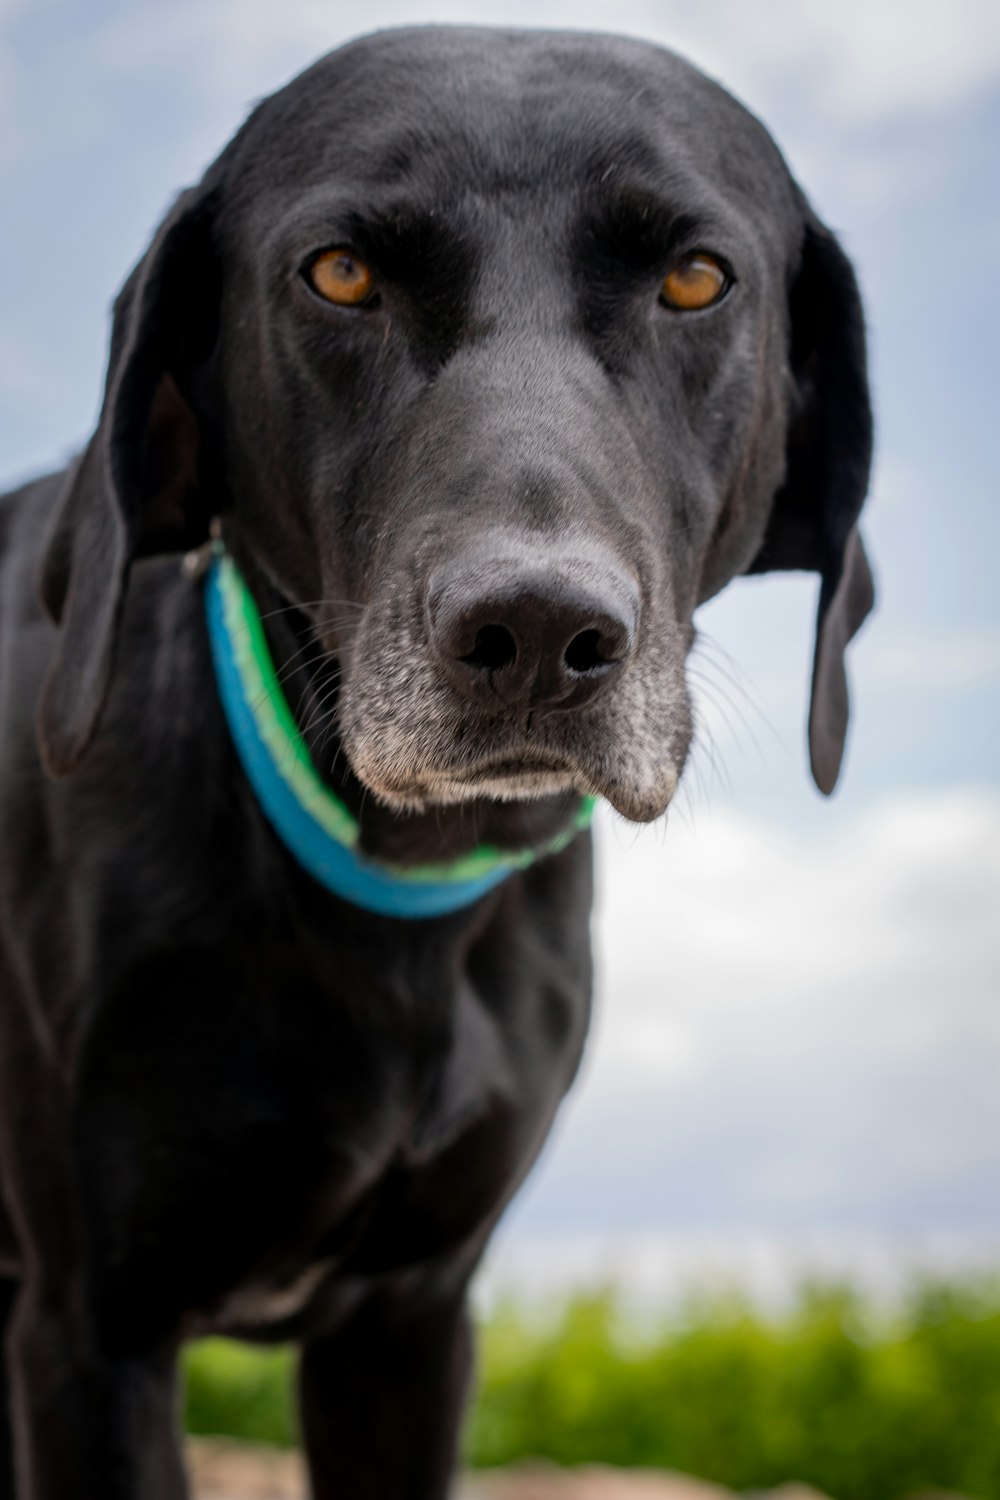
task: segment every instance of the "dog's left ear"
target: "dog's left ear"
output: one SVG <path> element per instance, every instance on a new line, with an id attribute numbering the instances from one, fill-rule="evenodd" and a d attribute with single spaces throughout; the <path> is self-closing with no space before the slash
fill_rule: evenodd
<path id="1" fill-rule="evenodd" d="M 835 238 L 808 209 L 801 258 L 790 290 L 792 413 L 789 430 L 785 479 L 775 499 L 761 548 L 748 572 L 799 568 L 818 571 L 821 581 L 808 733 L 811 769 L 817 786 L 828 795 L 836 784 L 844 751 L 849 707 L 844 652 L 875 601 L 872 575 L 856 523 L 868 486 L 872 446 L 872 430 L 863 311 L 853 268 Z"/>
<path id="2" fill-rule="evenodd" d="M 116 644 L 131 564 L 135 557 L 152 552 L 185 551 L 203 539 L 207 526 L 201 433 L 192 394 L 214 344 L 218 325 L 219 271 L 211 246 L 209 194 L 194 188 L 179 199 L 116 300 L 104 400 L 97 430 L 70 472 L 57 506 L 42 558 L 40 594 L 47 613 L 60 628 L 38 705 L 37 732 L 43 763 L 53 777 L 73 771 L 92 741 L 110 684 Z"/>

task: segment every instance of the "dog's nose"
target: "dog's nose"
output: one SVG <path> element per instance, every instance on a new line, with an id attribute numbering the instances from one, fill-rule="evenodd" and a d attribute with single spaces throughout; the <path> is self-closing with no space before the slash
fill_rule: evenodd
<path id="1" fill-rule="evenodd" d="M 543 709 L 575 707 L 596 697 L 620 674 L 633 651 L 638 623 L 638 594 L 632 581 L 587 559 L 561 556 L 557 562 L 456 561 L 436 571 L 431 579 L 426 603 L 432 650 L 456 686 L 471 700 L 495 705 L 498 698 L 509 706 Z"/>

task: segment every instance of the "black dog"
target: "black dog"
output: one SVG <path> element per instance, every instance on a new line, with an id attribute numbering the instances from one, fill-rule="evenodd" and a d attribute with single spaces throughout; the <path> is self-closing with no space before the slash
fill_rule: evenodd
<path id="1" fill-rule="evenodd" d="M 116 303 L 105 403 L 96 435 L 75 465 L 0 501 L 0 1241 L 9 1418 L 0 1446 L 0 1492 L 27 1500 L 152 1500 L 186 1493 L 175 1425 L 174 1357 L 181 1339 L 202 1329 L 301 1342 L 301 1423 L 316 1497 L 431 1500 L 448 1487 L 470 1356 L 465 1290 L 493 1226 L 534 1158 L 578 1064 L 588 1018 L 590 840 L 574 830 L 582 793 L 601 795 L 629 819 L 655 819 L 673 795 L 692 734 L 685 671 L 694 608 L 738 573 L 811 568 L 822 576 L 810 733 L 813 773 L 828 791 L 839 769 L 848 709 L 842 651 L 871 604 L 871 579 L 854 526 L 866 488 L 871 438 L 861 308 L 849 262 L 805 201 L 764 129 L 723 91 L 667 52 L 612 38 L 419 30 L 386 34 L 336 51 L 260 107 L 196 188 L 182 195 Z M 540 856 L 467 905 L 420 919 L 384 915 L 338 897 L 297 858 L 245 775 L 223 709 L 206 627 L 205 580 L 180 564 L 214 525 L 263 616 L 268 648 L 319 775 L 360 823 L 361 861 L 404 889 L 412 865 L 448 866 L 484 843 Z"/>

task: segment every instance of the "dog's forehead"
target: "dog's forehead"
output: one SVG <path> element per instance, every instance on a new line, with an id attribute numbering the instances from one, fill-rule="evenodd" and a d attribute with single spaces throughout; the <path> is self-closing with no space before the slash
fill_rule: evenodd
<path id="1" fill-rule="evenodd" d="M 604 35 L 427 28 L 378 33 L 333 51 L 259 106 L 229 151 L 229 183 L 244 200 L 290 192 L 337 176 L 384 186 L 413 184 L 425 193 L 454 193 L 461 183 L 479 192 L 523 187 L 547 192 L 616 174 L 655 182 L 702 178 L 753 208 L 788 218 L 792 210 L 791 182 L 780 154 L 762 124 L 724 90 L 678 56 L 652 44 Z"/>

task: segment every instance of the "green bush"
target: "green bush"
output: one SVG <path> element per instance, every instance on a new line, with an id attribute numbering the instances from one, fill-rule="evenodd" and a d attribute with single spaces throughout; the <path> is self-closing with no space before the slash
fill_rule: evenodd
<path id="1" fill-rule="evenodd" d="M 599 1461 L 622 1466 L 661 1466 L 688 1472 L 736 1489 L 763 1488 L 795 1477 L 842 1500 L 888 1500 L 932 1488 L 960 1491 L 981 1500 L 1000 1500 L 1000 1286 L 917 1286 L 893 1319 L 878 1314 L 848 1288 L 806 1287 L 788 1314 L 771 1318 L 737 1299 L 699 1299 L 641 1330 L 629 1322 L 612 1293 L 575 1297 L 548 1323 L 511 1305 L 498 1308 L 481 1330 L 478 1388 L 466 1435 L 466 1459 L 475 1466 L 493 1466 L 536 1455 L 564 1464 Z M 188 1416 L 190 1429 L 288 1443 L 293 1436 L 287 1351 L 256 1353 L 215 1340 L 194 1347 L 188 1358 Z"/>
<path id="2" fill-rule="evenodd" d="M 189 1346 L 184 1356 L 185 1398 L 185 1423 L 187 1432 L 198 1435 L 218 1435 L 285 1446 L 294 1445 L 297 1436 L 293 1410 L 294 1355 L 291 1349 L 253 1347 L 214 1337 Z"/>

